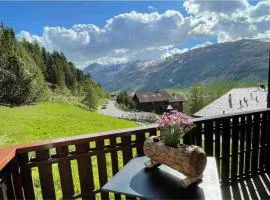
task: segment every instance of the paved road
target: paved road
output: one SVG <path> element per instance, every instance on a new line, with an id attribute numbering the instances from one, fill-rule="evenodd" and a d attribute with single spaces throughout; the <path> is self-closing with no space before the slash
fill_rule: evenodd
<path id="1" fill-rule="evenodd" d="M 100 108 L 98 111 L 100 113 L 104 115 L 112 116 L 113 117 L 123 118 L 135 119 L 133 118 L 139 119 L 151 116 L 153 117 L 153 115 L 152 113 L 144 112 L 128 112 L 118 109 L 115 104 L 117 103 L 115 101 L 111 101 L 107 104 L 107 108 L 105 109 Z"/>
<path id="2" fill-rule="evenodd" d="M 123 111 L 117 108 L 115 104 L 117 102 L 113 101 L 111 101 L 107 104 L 107 108 L 105 109 L 101 109 L 101 108 L 97 111 L 102 114 L 111 116 L 116 117 L 122 118 L 121 117 L 124 115 L 129 113 L 124 111 Z"/>

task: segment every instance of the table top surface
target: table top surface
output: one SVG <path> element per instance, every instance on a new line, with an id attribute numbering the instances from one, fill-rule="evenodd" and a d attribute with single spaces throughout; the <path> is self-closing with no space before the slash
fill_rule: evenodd
<path id="1" fill-rule="evenodd" d="M 144 162 L 149 159 L 146 156 L 134 158 L 127 163 L 111 180 L 102 187 L 102 191 L 118 193 L 141 198 L 150 199 L 210 199 L 217 200 L 221 199 L 221 194 L 216 165 L 215 158 L 211 157 L 207 157 L 207 163 L 206 168 L 203 174 L 204 176 L 202 182 L 199 184 L 193 184 L 187 188 L 183 188 L 180 184 L 180 180 L 186 177 L 177 171 L 165 165 L 162 165 L 157 168 L 153 169 L 145 169 Z"/>

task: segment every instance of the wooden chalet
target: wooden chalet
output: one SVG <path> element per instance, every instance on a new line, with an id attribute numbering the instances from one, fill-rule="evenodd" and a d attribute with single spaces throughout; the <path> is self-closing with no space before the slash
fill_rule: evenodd
<path id="1" fill-rule="evenodd" d="M 164 91 L 160 91 L 156 90 L 156 91 L 143 92 L 139 92 L 135 93 L 133 99 L 136 103 L 138 105 L 138 109 L 143 110 L 141 111 L 153 112 L 159 114 L 161 114 L 167 111 L 172 110 L 177 110 L 183 112 L 183 102 L 186 101 L 186 98 L 182 96 L 177 94 L 175 95 L 170 95 L 168 92 Z"/>

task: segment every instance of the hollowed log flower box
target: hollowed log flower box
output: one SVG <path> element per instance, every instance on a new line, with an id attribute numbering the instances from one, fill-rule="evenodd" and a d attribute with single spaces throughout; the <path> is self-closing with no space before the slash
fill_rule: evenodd
<path id="1" fill-rule="evenodd" d="M 201 179 L 207 163 L 207 159 L 206 154 L 200 146 L 180 144 L 180 139 L 194 127 L 194 126 L 189 117 L 182 113 L 178 112 L 164 113 L 157 121 L 161 130 L 161 136 L 152 136 L 146 139 L 144 143 L 144 154 L 151 159 L 145 163 L 146 168 L 153 168 L 157 167 L 161 164 L 164 164 L 180 172 L 187 177 L 179 182 L 185 187 Z"/>
<path id="2" fill-rule="evenodd" d="M 176 148 L 169 147 L 163 144 L 164 143 L 160 140 L 157 142 L 153 141 L 158 137 L 153 136 L 148 138 L 147 138 L 144 144 L 144 151 L 145 155 L 149 157 L 151 161 L 156 163 L 168 165 L 169 166 L 189 177 L 196 177 L 202 174 L 205 168 L 207 161 L 206 155 L 204 151 L 198 146 L 194 145 L 181 145 Z"/>

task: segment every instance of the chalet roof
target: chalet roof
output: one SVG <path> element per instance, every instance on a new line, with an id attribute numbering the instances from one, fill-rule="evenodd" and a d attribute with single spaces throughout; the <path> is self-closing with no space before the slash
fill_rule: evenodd
<path id="1" fill-rule="evenodd" d="M 139 99 L 137 100 L 141 103 L 150 102 L 153 102 L 168 101 L 172 98 L 171 97 L 168 92 L 164 91 L 152 91 L 148 92 L 139 92 L 135 93 L 135 96 Z"/>
<path id="2" fill-rule="evenodd" d="M 267 106 L 267 89 L 262 89 L 255 87 L 251 87 L 249 88 L 237 88 L 233 89 L 210 104 L 194 114 L 193 113 L 194 116 L 207 117 L 226 114 L 246 111 L 250 111 L 258 109 L 266 108 Z M 231 99 L 231 107 L 230 104 L 230 97 Z"/>
<path id="3" fill-rule="evenodd" d="M 171 98 L 169 102 L 180 102 L 187 101 L 187 100 L 186 96 L 178 94 L 174 94 L 176 95 L 171 95 Z"/>
<path id="4" fill-rule="evenodd" d="M 136 95 L 140 103 L 153 102 L 157 102 L 164 101 L 173 102 L 186 101 L 186 97 L 178 94 L 174 95 L 170 95 L 168 92 L 164 91 L 153 91 L 149 92 L 139 92 L 135 93 L 135 97 Z"/>

